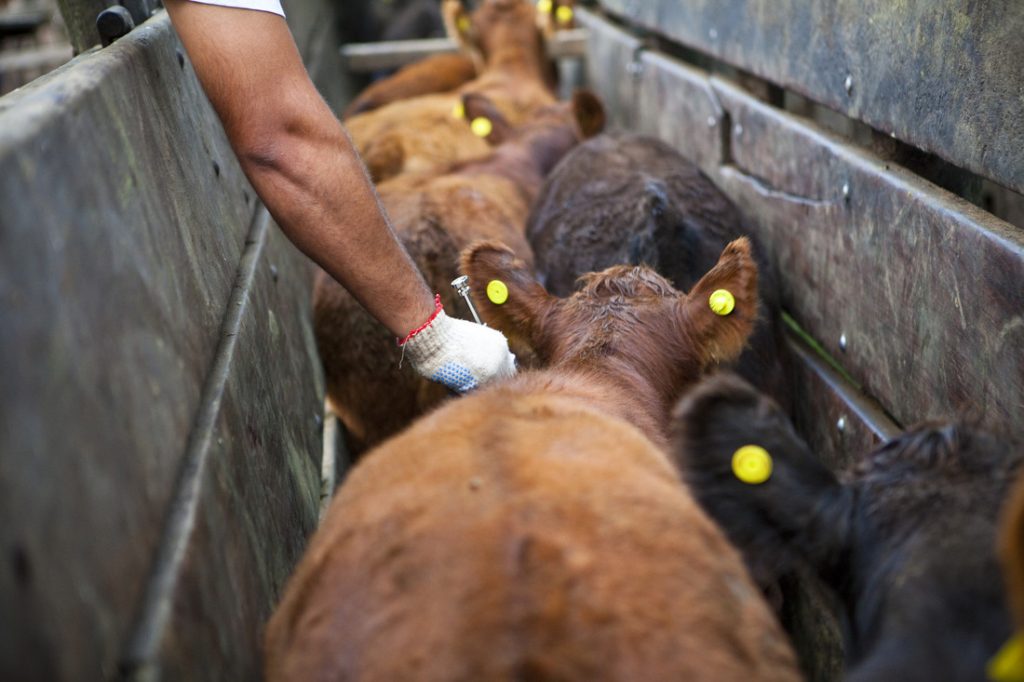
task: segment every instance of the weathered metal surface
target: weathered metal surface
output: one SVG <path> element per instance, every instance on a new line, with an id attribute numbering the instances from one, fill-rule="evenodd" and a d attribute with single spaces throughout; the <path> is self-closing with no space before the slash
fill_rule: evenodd
<path id="1" fill-rule="evenodd" d="M 319 376 L 316 391 L 310 385 L 310 368 L 319 364 L 310 327 L 309 264 L 272 224 L 246 246 L 254 274 L 243 295 L 244 311 L 233 331 L 234 352 L 222 387 L 215 421 L 209 423 L 205 471 L 196 471 L 198 496 L 175 500 L 182 505 L 193 504 L 194 526 L 179 528 L 184 553 L 171 589 L 158 597 L 166 600 L 167 618 L 134 642 L 151 646 L 129 651 L 132 656 L 132 679 L 144 679 L 157 670 L 164 679 L 217 680 L 226 678 L 259 679 L 262 628 L 317 522 L 320 492 L 320 438 L 322 403 Z"/>
<path id="2" fill-rule="evenodd" d="M 75 53 L 78 54 L 100 44 L 100 37 L 96 27 L 96 17 L 109 6 L 119 4 L 110 0 L 57 0 L 69 39 L 74 47 Z"/>
<path id="3" fill-rule="evenodd" d="M 7 562 L 0 569 L 0 678 L 102 679 L 110 676 L 146 573 L 211 354 L 252 209 L 239 200 L 247 186 L 193 78 L 179 66 L 170 29 L 165 25 L 140 30 L 139 34 L 0 101 L 0 360 L 4 386 L 0 418 L 0 543 L 4 556 L 18 556 L 17 571 Z"/>
<path id="4" fill-rule="evenodd" d="M 185 570 L 174 576 L 169 619 L 176 639 L 160 639 L 154 662 L 166 670 L 223 678 L 257 666 L 259 629 L 316 518 L 319 484 L 317 415 L 322 397 L 308 321 L 309 273 L 302 260 L 274 231 L 256 270 L 231 363 L 217 363 L 239 273 L 255 248 L 248 242 L 256 198 L 242 174 L 165 16 L 151 21 L 105 50 L 91 53 L 0 101 L 0 370 L 5 390 L 0 399 L 0 622 L 0 679 L 112 679 L 140 612 L 145 585 L 160 571 L 166 529 L 174 526 L 172 506 L 191 474 L 181 463 L 204 416 L 215 419 L 193 530 L 183 536 Z M 212 396 L 209 387 L 222 380 L 224 389 Z"/>
<path id="5" fill-rule="evenodd" d="M 607 91 L 604 98 L 608 116 L 614 122 L 628 130 L 635 129 L 633 117 L 640 79 L 640 65 L 638 59 L 642 46 L 641 42 L 590 12 L 582 9 L 577 11 L 577 20 L 588 32 L 590 36 L 587 44 L 586 63 L 587 79 L 589 83 L 598 84 Z"/>
<path id="6" fill-rule="evenodd" d="M 887 164 L 762 103 L 729 84 L 715 80 L 714 86 L 732 122 L 731 161 L 720 169 L 718 182 L 761 226 L 765 243 L 771 244 L 782 276 L 784 306 L 900 422 L 908 425 L 924 418 L 961 416 L 976 417 L 984 426 L 1021 433 L 1020 413 L 1024 403 L 1024 282 L 1024 233 L 898 167 Z"/>
<path id="7" fill-rule="evenodd" d="M 780 274 L 784 306 L 899 423 L 909 424 L 924 418 L 963 415 L 1000 430 L 1021 431 L 1019 415 L 1024 403 L 1024 286 L 1024 240 L 1020 231 L 910 173 L 848 145 L 807 122 L 773 108 L 721 79 L 693 79 L 698 70 L 685 67 L 661 68 L 672 60 L 645 56 L 639 82 L 633 92 L 624 92 L 612 66 L 590 70 L 591 79 L 610 103 L 610 111 L 631 110 L 642 131 L 675 140 L 685 154 L 697 148 L 699 165 L 759 226 L 761 241 L 769 247 Z M 727 133 L 719 160 L 708 155 L 695 107 L 683 107 L 678 118 L 662 115 L 660 100 L 649 92 L 674 90 L 678 101 L 707 99 L 709 83 L 723 116 L 719 124 Z M 607 24 L 596 36 L 590 51 L 619 56 L 634 39 Z"/>
<path id="8" fill-rule="evenodd" d="M 397 41 L 386 41 L 362 44 L 354 43 L 343 46 L 341 52 L 346 68 L 353 73 L 367 73 L 397 68 L 429 56 L 459 52 L 459 47 L 455 41 L 445 38 Z M 553 58 L 578 57 L 585 55 L 587 40 L 586 31 L 579 29 L 556 32 L 547 45 L 548 55 Z"/>
<path id="9" fill-rule="evenodd" d="M 851 384 L 804 341 L 791 334 L 788 340 L 794 359 L 790 366 L 796 374 L 792 383 L 797 394 L 794 399 L 795 410 L 792 416 L 795 426 L 817 455 L 834 470 L 842 470 L 859 455 L 873 450 L 876 446 L 897 436 L 901 430 L 885 413 L 879 405 Z"/>
<path id="10" fill-rule="evenodd" d="M 1020 191 L 1024 189 L 1024 50 L 1018 49 L 1024 29 L 1024 5 L 1016 0 L 910 0 L 902 3 L 885 0 L 692 0 L 599 0 L 604 8 L 653 32 L 772 81 L 959 165 Z"/>

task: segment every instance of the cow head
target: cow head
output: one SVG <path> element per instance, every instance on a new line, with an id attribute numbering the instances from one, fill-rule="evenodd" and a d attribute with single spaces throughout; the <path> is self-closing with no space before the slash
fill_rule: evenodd
<path id="1" fill-rule="evenodd" d="M 1019 453 L 986 434 L 960 425 L 931 423 L 915 428 L 864 457 L 839 478 L 812 454 L 777 405 L 734 376 L 710 378 L 680 402 L 675 415 L 676 460 L 692 491 L 743 553 L 754 575 L 765 586 L 799 565 L 809 566 L 833 589 L 842 605 L 850 680 L 984 680 L 985 665 L 1009 634 L 1009 622 L 995 556 L 996 517 Z M 741 481 L 741 449 L 750 444 L 765 449 L 771 464 L 768 480 Z"/>
<path id="2" fill-rule="evenodd" d="M 704 370 L 718 363 L 734 359 L 745 345 L 757 313 L 757 269 L 751 257 L 749 240 L 742 238 L 727 245 L 717 265 L 687 293 L 679 292 L 653 270 L 643 266 L 617 266 L 581 277 L 581 289 L 565 300 L 548 294 L 524 263 L 502 244 L 480 243 L 464 251 L 461 266 L 472 282 L 474 300 L 484 320 L 511 338 L 531 346 L 544 366 L 571 368 L 601 373 L 645 391 L 650 389 L 667 407 L 687 383 L 696 380 Z M 736 305 L 727 315 L 715 314 L 708 302 L 713 293 L 720 290 L 729 291 Z M 497 288 L 498 296 L 489 296 L 488 287 Z"/>
<path id="3" fill-rule="evenodd" d="M 442 7 L 442 13 L 448 34 L 473 58 L 480 71 L 504 50 L 511 48 L 517 52 L 528 49 L 536 55 L 538 63 L 546 61 L 546 49 L 536 21 L 536 10 L 533 5 L 525 0 L 483 0 L 472 13 L 466 8 L 461 0 L 445 0 Z"/>

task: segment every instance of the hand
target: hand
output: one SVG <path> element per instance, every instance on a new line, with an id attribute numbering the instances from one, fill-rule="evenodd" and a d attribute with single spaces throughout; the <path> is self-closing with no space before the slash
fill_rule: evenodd
<path id="1" fill-rule="evenodd" d="M 440 309 L 429 325 L 416 333 L 403 344 L 404 354 L 412 363 L 415 370 L 427 379 L 438 382 L 459 393 L 464 393 L 497 378 L 514 376 L 516 372 L 514 355 L 509 351 L 507 340 L 500 332 L 478 324 L 449 317 Z"/>

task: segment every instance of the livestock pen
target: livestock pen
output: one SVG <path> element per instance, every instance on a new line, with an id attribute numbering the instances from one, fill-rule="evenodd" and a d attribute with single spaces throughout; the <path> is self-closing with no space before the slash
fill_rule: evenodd
<path id="1" fill-rule="evenodd" d="M 159 12 L 102 49 L 94 18 L 107 2 L 64 0 L 61 6 L 77 58 L 0 101 L 0 386 L 0 679 L 246 679 L 258 676 L 261 631 L 317 522 L 322 501 L 348 463 L 334 419 L 322 413 L 324 385 L 311 326 L 311 268 L 275 227 L 242 173 L 166 16 Z M 778 278 L 792 380 L 791 415 L 798 431 L 833 469 L 922 419 L 962 416 L 1004 434 L 1024 438 L 1024 50 L 1024 6 L 1013 1 L 811 2 L 755 0 L 600 0 L 576 11 L 577 28 L 549 44 L 563 59 L 563 80 L 579 79 L 602 96 L 613 127 L 657 136 L 692 160 L 747 216 Z M 357 77 L 454 47 L 443 40 L 352 46 L 366 34 L 338 34 L 366 15 L 368 3 L 284 0 L 287 16 L 306 64 L 328 102 L 339 114 L 355 95 Z M 804 579 L 784 584 L 784 614 L 809 680 L 841 677 L 842 639 L 827 596 Z"/>

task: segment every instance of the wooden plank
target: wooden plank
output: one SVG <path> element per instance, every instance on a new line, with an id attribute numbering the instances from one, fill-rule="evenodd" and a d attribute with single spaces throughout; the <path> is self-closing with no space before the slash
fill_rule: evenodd
<path id="1" fill-rule="evenodd" d="M 459 52 L 459 47 L 455 41 L 444 38 L 401 41 L 385 41 L 373 43 L 355 43 L 342 46 L 341 51 L 347 69 L 353 73 L 368 73 L 397 68 L 429 56 Z M 547 47 L 549 56 L 554 59 L 576 57 L 581 57 L 585 52 L 587 40 L 586 33 L 581 29 L 556 32 L 552 39 L 548 41 Z"/>
<path id="2" fill-rule="evenodd" d="M 613 68 L 591 71 L 591 77 L 613 109 L 633 109 L 643 131 L 670 138 L 696 130 L 686 109 L 678 123 L 651 108 L 660 106 L 656 97 L 645 95 L 659 79 L 667 79 L 666 89 L 678 88 L 677 98 L 705 98 L 709 82 L 723 112 L 723 127 L 729 132 L 720 160 L 697 157 L 703 169 L 757 223 L 762 243 L 768 245 L 780 274 L 783 303 L 801 325 L 833 355 L 900 423 L 910 424 L 927 417 L 969 416 L 990 427 L 1020 433 L 1024 428 L 1017 417 L 1024 401 L 1024 287 L 1024 240 L 1020 231 L 908 172 L 850 146 L 805 121 L 775 109 L 719 78 L 695 84 L 688 67 L 660 68 L 669 59 L 644 56 L 638 96 L 624 93 Z M 685 72 L 692 77 L 677 78 L 672 74 Z"/>
<path id="3" fill-rule="evenodd" d="M 1024 50 L 1019 49 L 1020 36 L 1024 33 L 1024 5 L 1016 0 L 992 0 L 981 4 L 965 0 L 913 0 L 895 3 L 888 0 L 707 0 L 599 0 L 602 7 L 646 29 L 785 87 L 922 149 L 1021 192 L 1024 186 Z"/>

